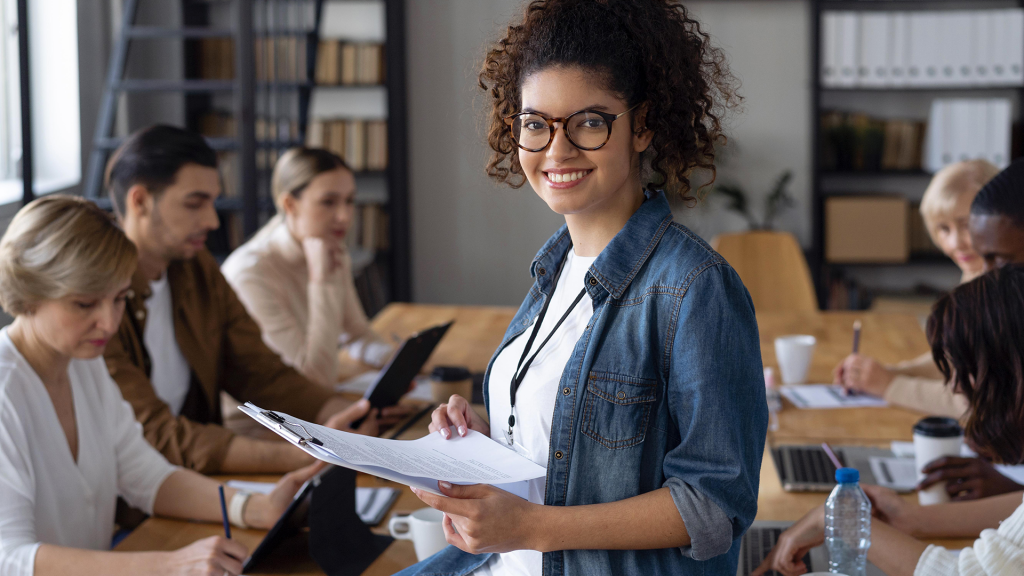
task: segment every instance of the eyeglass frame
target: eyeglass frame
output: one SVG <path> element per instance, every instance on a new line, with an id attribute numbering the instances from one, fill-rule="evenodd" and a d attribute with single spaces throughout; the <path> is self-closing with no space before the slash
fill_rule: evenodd
<path id="1" fill-rule="evenodd" d="M 568 141 L 576 148 L 586 151 L 595 151 L 607 144 L 611 137 L 614 121 L 640 106 L 640 102 L 619 114 L 615 114 L 589 109 L 585 109 L 574 112 L 565 117 L 548 118 L 537 112 L 520 112 L 504 117 L 504 122 L 508 127 L 512 139 L 518 148 L 528 152 L 541 152 L 552 144 L 555 134 L 555 123 L 560 123 Z M 567 128 L 569 119 L 582 113 L 593 113 L 603 118 L 608 123 L 608 129 L 605 141 L 597 147 L 583 147 L 574 142 Z M 517 139 L 512 128 L 516 118 L 525 115 L 537 115 L 547 123 L 549 130 L 549 139 L 543 147 L 535 149 L 524 147 Z"/>

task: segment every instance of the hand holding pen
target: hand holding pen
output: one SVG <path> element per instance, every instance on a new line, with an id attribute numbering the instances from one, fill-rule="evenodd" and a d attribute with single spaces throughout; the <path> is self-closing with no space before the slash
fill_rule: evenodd
<path id="1" fill-rule="evenodd" d="M 851 396 L 865 393 L 880 397 L 884 397 L 888 388 L 894 377 L 892 372 L 872 357 L 859 354 L 859 348 L 861 336 L 861 321 L 855 321 L 853 328 L 853 342 L 852 353 L 837 365 L 833 372 L 834 376 L 834 384 L 842 386 L 844 393 Z"/>

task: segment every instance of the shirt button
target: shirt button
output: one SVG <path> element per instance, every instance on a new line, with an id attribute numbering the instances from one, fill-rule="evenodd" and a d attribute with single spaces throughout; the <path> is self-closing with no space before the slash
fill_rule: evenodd
<path id="1" fill-rule="evenodd" d="M 538 270 L 538 274 L 542 276 L 546 274 L 546 270 L 543 268 L 539 268 Z"/>
<path id="2" fill-rule="evenodd" d="M 564 395 L 570 395 L 571 391 L 569 387 L 565 387 L 562 392 L 563 392 Z"/>
<path id="3" fill-rule="evenodd" d="M 618 393 L 617 391 L 616 397 L 621 400 L 624 399 L 625 399 L 625 394 L 623 391 L 619 391 Z"/>
<path id="4" fill-rule="evenodd" d="M 554 455 L 557 460 L 561 460 L 563 457 L 563 452 L 559 450 L 560 451 L 556 451 Z"/>
<path id="5" fill-rule="evenodd" d="M 136 318 L 141 321 L 145 318 L 145 311 L 143 310 L 137 310 L 135 314 Z"/>
<path id="6" fill-rule="evenodd" d="M 595 277 L 591 277 L 589 280 L 589 283 L 591 286 L 595 286 L 599 283 L 598 282 Z"/>

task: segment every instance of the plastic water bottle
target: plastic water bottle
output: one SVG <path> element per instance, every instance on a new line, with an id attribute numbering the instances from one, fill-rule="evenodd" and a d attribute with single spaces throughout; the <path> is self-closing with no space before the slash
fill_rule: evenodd
<path id="1" fill-rule="evenodd" d="M 825 540 L 829 553 L 829 572 L 851 576 L 865 576 L 868 550 L 870 546 L 871 508 L 870 501 L 859 485 L 859 470 L 852 468 L 841 468 L 836 471 L 835 477 L 838 484 L 831 493 L 825 505 Z"/>

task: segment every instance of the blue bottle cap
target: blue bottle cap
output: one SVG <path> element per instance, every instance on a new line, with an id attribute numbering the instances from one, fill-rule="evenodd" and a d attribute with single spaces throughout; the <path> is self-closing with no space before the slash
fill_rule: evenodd
<path id="1" fill-rule="evenodd" d="M 859 482 L 859 471 L 855 468 L 840 468 L 836 470 L 835 478 L 838 483 L 854 483 Z"/>

